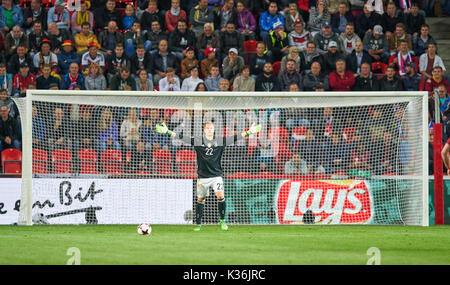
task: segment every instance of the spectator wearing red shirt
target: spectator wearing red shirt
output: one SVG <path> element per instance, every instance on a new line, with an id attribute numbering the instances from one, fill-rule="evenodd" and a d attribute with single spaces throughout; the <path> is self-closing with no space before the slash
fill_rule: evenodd
<path id="1" fill-rule="evenodd" d="M 36 78 L 34 74 L 30 72 L 30 67 L 28 63 L 27 62 L 23 62 L 20 66 L 20 71 L 14 76 L 13 83 L 13 92 L 15 97 L 19 97 L 17 96 L 23 97 L 26 95 L 26 91 L 29 83 L 33 83 L 36 84 Z"/>
<path id="2" fill-rule="evenodd" d="M 341 58 L 336 61 L 336 70 L 334 71 L 329 74 L 329 82 L 330 90 L 333 91 L 351 91 L 352 88 L 355 83 L 355 79 L 353 73 L 350 71 L 346 70 L 346 64 L 345 59 Z"/>
<path id="3" fill-rule="evenodd" d="M 165 26 L 167 30 L 168 34 L 175 30 L 176 27 L 177 29 L 177 24 L 180 19 L 186 19 L 187 15 L 185 11 L 180 8 L 180 0 L 171 0 L 171 9 L 165 12 Z"/>
<path id="4" fill-rule="evenodd" d="M 410 63 L 415 63 L 416 73 L 420 72 L 419 71 L 418 66 L 418 59 L 413 54 L 410 50 L 408 46 L 408 42 L 405 40 L 400 40 L 400 42 L 399 51 L 389 59 L 388 65 L 393 67 L 396 69 L 396 73 L 401 76 L 407 75 L 406 74 L 406 66 Z"/>
<path id="5" fill-rule="evenodd" d="M 425 90 L 430 92 L 430 96 L 431 94 L 436 89 L 438 89 L 439 85 L 444 85 L 448 91 L 449 89 L 450 91 L 448 81 L 442 76 L 443 72 L 443 68 L 439 66 L 435 66 L 437 67 L 434 67 L 432 73 L 432 77 L 426 81 L 425 86 Z"/>

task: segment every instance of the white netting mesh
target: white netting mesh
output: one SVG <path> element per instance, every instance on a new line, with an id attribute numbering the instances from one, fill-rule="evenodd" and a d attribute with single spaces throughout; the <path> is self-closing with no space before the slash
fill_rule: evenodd
<path id="1" fill-rule="evenodd" d="M 213 121 L 216 136 L 228 139 L 217 141 L 218 145 L 226 144 L 222 159 L 228 222 L 238 224 L 347 223 L 394 224 L 423 224 L 424 206 L 424 165 L 428 162 L 424 148 L 423 97 L 411 94 L 410 96 L 378 93 L 353 95 L 335 93 L 323 95 L 299 93 L 244 94 L 228 93 L 223 95 L 207 93 L 171 94 L 157 93 L 80 93 L 54 92 L 32 94 L 32 112 L 26 113 L 25 98 L 16 99 L 23 125 L 32 120 L 32 135 L 23 134 L 32 143 L 32 175 L 24 174 L 24 180 L 31 180 L 32 214 L 42 213 L 50 223 L 136 223 L 144 221 L 152 223 L 192 223 L 196 197 L 197 157 L 194 147 L 185 139 L 193 136 L 195 145 L 202 144 L 203 123 Z M 217 223 L 216 201 L 212 192 L 207 200 L 203 223 Z M 155 125 L 164 121 L 182 139 L 173 139 L 155 131 Z M 261 124 L 262 128 L 259 134 L 244 138 L 240 135 L 253 123 Z M 28 220 L 24 206 L 30 199 L 23 188 L 21 221 Z M 232 135 L 236 135 L 237 141 L 233 141 Z"/>

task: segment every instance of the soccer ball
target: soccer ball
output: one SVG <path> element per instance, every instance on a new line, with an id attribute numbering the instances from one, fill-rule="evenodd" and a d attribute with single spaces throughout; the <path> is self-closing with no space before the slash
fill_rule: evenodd
<path id="1" fill-rule="evenodd" d="M 137 230 L 138 234 L 143 235 L 150 235 L 152 230 L 151 226 L 149 226 L 151 225 L 147 223 L 144 223 L 140 224 L 137 228 Z"/>

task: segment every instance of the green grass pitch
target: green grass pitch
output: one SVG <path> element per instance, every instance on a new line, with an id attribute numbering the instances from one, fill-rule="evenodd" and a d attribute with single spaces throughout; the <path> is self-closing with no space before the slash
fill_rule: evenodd
<path id="1" fill-rule="evenodd" d="M 218 225 L 205 225 L 202 232 L 193 232 L 193 226 L 152 225 L 153 233 L 149 236 L 139 236 L 136 231 L 136 226 L 107 225 L 83 226 L 0 226 L 0 264 L 40 264 L 65 265 L 71 256 L 67 254 L 69 248 L 75 247 L 80 250 L 80 261 L 82 265 L 95 264 L 152 264 L 177 265 L 238 264 L 242 265 L 279 264 L 347 264 L 364 265 L 372 257 L 366 253 L 370 247 L 377 247 L 380 251 L 380 261 L 382 265 L 393 264 L 409 265 L 414 264 L 450 264 L 450 226 L 417 227 L 403 226 L 230 226 L 229 231 L 221 231 Z"/>

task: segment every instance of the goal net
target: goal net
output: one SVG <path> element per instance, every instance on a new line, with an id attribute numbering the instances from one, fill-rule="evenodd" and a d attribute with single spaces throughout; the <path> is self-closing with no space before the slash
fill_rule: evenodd
<path id="1" fill-rule="evenodd" d="M 229 224 L 385 224 L 428 225 L 428 141 L 427 94 L 422 92 L 282 93 L 144 92 L 27 90 L 27 98 L 14 98 L 20 113 L 23 137 L 23 176 L 19 224 L 134 224 L 145 222 L 156 224 L 193 224 L 195 217 L 197 166 L 194 145 L 202 145 L 204 122 L 213 122 L 217 145 L 225 145 L 221 161 L 226 201 L 226 219 Z M 203 223 L 218 223 L 216 198 L 212 189 L 206 201 Z M 175 139 L 156 132 L 155 125 L 163 122 L 180 137 Z M 262 125 L 259 134 L 241 136 L 254 123 Z"/>

